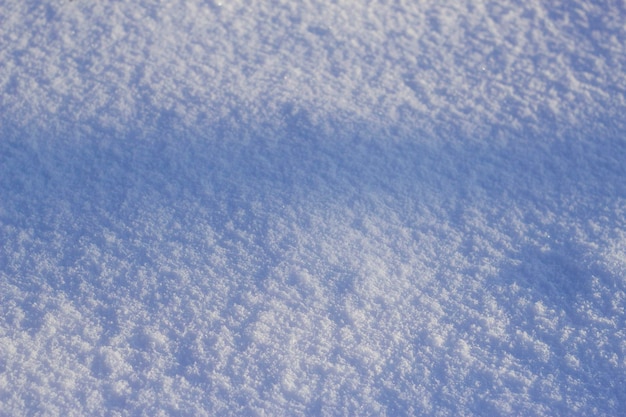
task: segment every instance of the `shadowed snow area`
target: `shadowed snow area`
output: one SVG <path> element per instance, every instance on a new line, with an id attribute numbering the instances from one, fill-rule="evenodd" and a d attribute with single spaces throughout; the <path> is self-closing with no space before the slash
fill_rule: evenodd
<path id="1" fill-rule="evenodd" d="M 621 2 L 409 1 L 72 1 L 0 1 L 0 415 L 253 416 L 458 415 L 620 415 L 626 406 L 626 9 Z"/>

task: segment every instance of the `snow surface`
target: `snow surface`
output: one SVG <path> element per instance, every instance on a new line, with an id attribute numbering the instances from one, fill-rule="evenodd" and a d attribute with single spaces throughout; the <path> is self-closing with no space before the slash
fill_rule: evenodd
<path id="1" fill-rule="evenodd" d="M 626 5 L 620 0 L 499 0 L 301 0 L 138 0 L 0 0 L 0 415 L 128 416 L 463 415 L 625 415 L 626 393 Z"/>

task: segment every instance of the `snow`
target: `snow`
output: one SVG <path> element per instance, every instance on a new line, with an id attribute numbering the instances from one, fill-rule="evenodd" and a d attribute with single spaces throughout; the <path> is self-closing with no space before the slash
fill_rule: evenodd
<path id="1" fill-rule="evenodd" d="M 626 9 L 621 2 L 576 0 L 567 2 L 463 1 L 178 1 L 0 1 L 0 394 L 0 415 L 275 415 L 619 415 L 626 407 L 626 29 Z"/>

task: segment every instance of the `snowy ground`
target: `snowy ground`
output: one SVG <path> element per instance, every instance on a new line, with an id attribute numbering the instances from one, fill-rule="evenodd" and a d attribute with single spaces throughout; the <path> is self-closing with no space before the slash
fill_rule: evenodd
<path id="1" fill-rule="evenodd" d="M 125 415 L 132 416 L 457 415 L 618 416 L 626 410 L 626 11 L 623 1 L 370 1 L 54 0 L 0 0 L 0 415 Z"/>

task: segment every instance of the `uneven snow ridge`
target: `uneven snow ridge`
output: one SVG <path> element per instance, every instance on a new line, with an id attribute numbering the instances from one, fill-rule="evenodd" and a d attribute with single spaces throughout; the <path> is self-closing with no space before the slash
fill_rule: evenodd
<path id="1" fill-rule="evenodd" d="M 244 416 L 514 415 L 617 416 L 626 408 L 626 7 L 619 1 L 298 1 L 88 1 L 0 0 L 0 415 Z"/>

